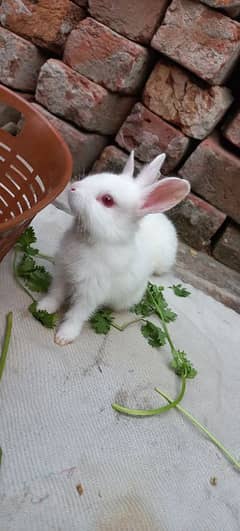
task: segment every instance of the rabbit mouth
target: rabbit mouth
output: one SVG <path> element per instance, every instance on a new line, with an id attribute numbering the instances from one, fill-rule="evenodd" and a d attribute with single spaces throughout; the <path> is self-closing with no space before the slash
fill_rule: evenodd
<path id="1" fill-rule="evenodd" d="M 83 217 L 79 215 L 75 218 L 74 229 L 74 231 L 78 238 L 88 241 L 90 240 L 90 233 L 89 229 L 86 224 Z"/>

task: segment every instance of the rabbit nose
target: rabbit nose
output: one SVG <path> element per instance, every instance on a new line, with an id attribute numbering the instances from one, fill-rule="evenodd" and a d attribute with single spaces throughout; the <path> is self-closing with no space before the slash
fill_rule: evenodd
<path id="1" fill-rule="evenodd" d="M 76 191 L 76 188 L 75 187 L 71 187 L 71 191 Z"/>

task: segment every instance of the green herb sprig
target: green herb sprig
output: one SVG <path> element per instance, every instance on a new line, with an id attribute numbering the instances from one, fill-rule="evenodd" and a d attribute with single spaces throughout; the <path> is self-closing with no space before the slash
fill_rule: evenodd
<path id="1" fill-rule="evenodd" d="M 47 328 L 54 328 L 56 325 L 58 314 L 50 314 L 45 311 L 38 311 L 36 306 L 37 302 L 32 292 L 43 293 L 48 291 L 52 278 L 50 273 L 42 265 L 38 265 L 35 258 L 40 258 L 54 263 L 53 257 L 40 253 L 39 249 L 32 246 L 37 240 L 33 227 L 28 227 L 19 239 L 15 247 L 13 263 L 13 272 L 15 280 L 18 284 L 32 300 L 32 304 L 28 308 L 33 317 L 38 320 L 41 324 Z M 21 257 L 19 260 L 19 254 Z"/>
<path id="2" fill-rule="evenodd" d="M 19 238 L 15 247 L 16 250 L 31 256 L 37 256 L 54 264 L 54 260 L 51 256 L 41 253 L 40 253 L 39 249 L 32 247 L 32 243 L 33 244 L 37 242 L 37 238 L 34 230 L 32 226 L 29 226 L 25 231 Z"/>
<path id="3" fill-rule="evenodd" d="M 167 323 L 176 320 L 177 314 L 171 310 L 164 296 L 164 287 L 155 285 L 149 282 L 143 298 L 140 303 L 135 306 L 132 310 L 138 315 L 142 315 L 142 318 L 152 315 L 156 316 L 161 320 L 162 328 L 147 320 L 143 319 L 144 323 L 141 327 L 142 334 L 147 340 L 152 347 L 163 347 L 168 341 L 172 356 L 171 367 L 177 375 L 181 377 L 182 381 L 181 391 L 178 396 L 170 405 L 174 408 L 182 399 L 186 389 L 186 379 L 195 377 L 197 372 L 190 361 L 189 361 L 185 352 L 177 349 L 174 344 L 168 329 Z M 112 404 L 113 409 L 126 415 L 139 416 L 146 416 L 160 414 L 166 411 L 166 406 L 153 410 L 138 410 L 128 408 L 119 404 Z"/>
<path id="4" fill-rule="evenodd" d="M 190 292 L 184 287 L 180 284 L 176 284 L 178 285 L 169 286 L 169 288 L 173 290 L 176 296 L 183 297 L 188 297 L 190 294 Z"/>
<path id="5" fill-rule="evenodd" d="M 113 409 L 124 414 L 135 416 L 147 416 L 160 414 L 172 408 L 182 400 L 186 389 L 186 379 L 195 377 L 197 372 L 189 361 L 185 352 L 180 350 L 176 349 L 170 335 L 167 324 L 176 320 L 177 315 L 169 306 L 164 296 L 164 287 L 155 285 L 149 282 L 145 293 L 142 299 L 132 310 L 138 317 L 122 325 L 116 324 L 112 311 L 108 309 L 100 309 L 91 317 L 90 322 L 91 327 L 98 333 L 107 334 L 112 326 L 122 332 L 130 325 L 137 322 L 141 322 L 141 332 L 151 346 L 155 348 L 159 348 L 163 346 L 168 342 L 172 355 L 171 367 L 177 375 L 181 377 L 181 388 L 178 396 L 170 405 L 152 409 L 132 409 L 116 403 L 112 404 Z M 161 320 L 162 326 L 158 326 L 145 317 L 156 316 Z"/>
<path id="6" fill-rule="evenodd" d="M 176 320 L 177 314 L 170 309 L 163 293 L 165 288 L 153 284 L 149 281 L 148 286 L 142 301 L 134 307 L 133 311 L 138 314 L 142 312 L 142 315 L 151 315 L 155 314 L 162 322 L 162 329 L 156 326 L 151 323 L 142 327 L 142 332 L 145 337 L 149 337 L 145 333 L 147 329 L 154 331 L 155 336 L 159 337 L 159 343 L 157 342 L 151 337 L 149 343 L 153 346 L 163 346 L 167 340 L 169 345 L 173 359 L 170 365 L 177 375 L 186 378 L 194 378 L 197 373 L 192 364 L 188 359 L 186 353 L 177 349 L 174 344 L 169 332 L 167 325 L 170 322 Z M 159 330 L 158 335 L 155 333 Z"/>

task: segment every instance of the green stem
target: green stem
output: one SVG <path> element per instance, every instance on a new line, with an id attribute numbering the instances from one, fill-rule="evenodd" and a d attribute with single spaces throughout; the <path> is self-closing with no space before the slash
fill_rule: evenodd
<path id="1" fill-rule="evenodd" d="M 121 325 L 116 324 L 118 323 L 113 323 L 112 321 L 111 326 L 111 327 L 115 328 L 117 330 L 122 332 L 122 328 Z"/>
<path id="2" fill-rule="evenodd" d="M 48 255 L 38 252 L 37 257 L 38 257 L 47 261 L 52 262 L 50 263 L 55 264 L 54 258 Z"/>
<path id="3" fill-rule="evenodd" d="M 167 405 L 160 407 L 160 408 L 144 410 L 145 409 L 131 409 L 120 405 L 116 403 L 112 404 L 112 408 L 116 411 L 127 415 L 139 417 L 152 416 L 160 414 L 169 410 L 177 406 L 177 405 L 182 399 L 184 395 L 186 387 L 186 381 L 185 377 L 182 377 L 182 384 L 180 392 L 177 398 L 173 401 Z"/>
<path id="4" fill-rule="evenodd" d="M 183 414 L 195 425 L 202 431 L 207 435 L 207 436 L 215 445 L 227 458 L 234 466 L 240 470 L 240 461 L 237 461 L 231 454 L 214 435 L 204 426 L 185 409 L 181 406 L 177 404 L 177 405 L 174 406 Z M 158 393 L 170 403 L 168 404 L 172 404 L 175 402 L 172 399 L 158 388 L 155 388 L 155 391 Z"/>
<path id="5" fill-rule="evenodd" d="M 145 321 L 145 319 L 141 318 L 137 318 L 125 323 L 122 325 L 120 325 L 114 322 L 111 323 L 111 326 L 119 331 L 123 332 L 127 327 L 131 325 L 141 321 Z"/>
<path id="6" fill-rule="evenodd" d="M 156 302 L 154 298 L 151 293 L 150 293 L 152 300 L 156 310 L 156 312 L 160 318 L 162 322 L 163 328 L 167 339 L 171 349 L 172 354 L 176 353 L 176 349 L 169 334 L 167 326 L 165 322 L 163 313 L 160 307 Z"/>
<path id="7" fill-rule="evenodd" d="M 2 376 L 5 365 L 6 360 L 10 341 L 12 328 L 13 315 L 12 312 L 9 312 L 6 317 L 6 330 L 0 359 L 0 381 Z"/>
<path id="8" fill-rule="evenodd" d="M 18 277 L 17 270 L 17 255 L 18 253 L 16 249 L 15 249 L 14 253 L 13 266 L 13 272 L 16 283 L 19 285 L 32 300 L 34 302 L 36 302 L 36 300 L 32 295 L 28 289 L 21 283 Z"/>

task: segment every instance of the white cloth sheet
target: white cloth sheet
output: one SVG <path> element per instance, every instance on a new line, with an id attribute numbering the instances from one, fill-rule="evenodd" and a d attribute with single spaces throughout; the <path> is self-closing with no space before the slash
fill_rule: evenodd
<path id="1" fill-rule="evenodd" d="M 156 407 L 165 402 L 153 390 L 157 385 L 174 398 L 179 388 L 179 380 L 168 367 L 170 356 L 168 347 L 158 350 L 152 349 L 141 335 L 138 326 L 132 326 L 123 333 L 113 330 L 106 337 L 97 335 L 86 325 L 82 334 L 74 344 L 62 349 L 54 344 L 52 331 L 45 330 L 27 311 L 29 299 L 15 284 L 11 270 L 12 255 L 8 255 L 0 265 L 0 321 L 3 334 L 6 313 L 12 309 L 14 314 L 13 334 L 5 371 L 0 386 L 0 444 L 3 450 L 3 458 L 0 473 L 0 531 L 240 531 L 240 475 L 208 439 L 175 410 L 158 417 L 139 419 L 120 416 L 111 409 L 111 402 L 117 401 L 132 407 Z M 240 319 L 237 314 L 191 286 L 192 296 L 182 300 L 168 290 L 167 295 L 170 305 L 180 316 L 170 327 L 176 345 L 187 352 L 198 370 L 197 378 L 189 382 L 183 404 L 218 437 L 240 459 L 240 424 L 239 420 L 240 386 Z M 53 255 L 59 237 L 69 222 L 69 216 L 50 205 L 34 221 L 41 250 Z M 166 286 L 179 282 L 173 273 L 158 280 Z M 81 496 L 76 488 L 80 483 L 84 489 Z M 211 476 L 218 478 L 215 486 L 210 483 Z M 127 315 L 118 315 L 118 321 L 123 322 Z"/>

